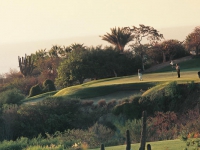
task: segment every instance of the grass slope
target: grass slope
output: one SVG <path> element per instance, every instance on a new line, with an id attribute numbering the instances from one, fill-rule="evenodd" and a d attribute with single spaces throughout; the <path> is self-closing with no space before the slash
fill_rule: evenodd
<path id="1" fill-rule="evenodd" d="M 95 97 L 109 94 L 115 92 L 119 91 L 134 90 L 146 90 L 156 85 L 168 81 L 166 82 L 172 81 L 176 81 L 179 83 L 185 83 L 193 81 L 195 82 L 199 82 L 199 79 L 197 75 L 197 71 L 182 71 L 181 74 L 181 78 L 177 78 L 177 76 L 175 72 L 154 73 L 150 73 L 146 74 L 143 75 L 143 81 L 139 81 L 138 77 L 137 75 L 129 76 L 118 78 L 112 78 L 109 80 L 101 80 L 93 81 L 80 85 L 65 88 L 56 93 L 54 96 L 60 96 L 73 97 L 80 98 L 82 99 Z"/>

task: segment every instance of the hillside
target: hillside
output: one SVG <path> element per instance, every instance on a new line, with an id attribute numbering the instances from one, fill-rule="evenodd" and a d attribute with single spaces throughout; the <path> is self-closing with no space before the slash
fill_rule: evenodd
<path id="1" fill-rule="evenodd" d="M 15 135 L 8 140 L 16 140 L 11 144 L 18 146 L 36 146 L 46 144 L 46 145 L 54 143 L 58 147 L 64 146 L 70 149 L 76 143 L 80 141 L 89 145 L 89 148 L 95 148 L 99 147 L 100 143 L 105 143 L 106 147 L 115 145 L 123 145 L 125 141 L 125 134 L 127 129 L 131 130 L 132 143 L 137 143 L 140 141 L 141 129 L 141 114 L 145 109 L 148 113 L 147 126 L 148 130 L 147 141 L 173 140 L 180 137 L 184 138 L 191 132 L 195 133 L 199 131 L 199 116 L 200 86 L 200 80 L 196 74 L 199 69 L 199 59 L 192 59 L 184 62 L 180 62 L 181 70 L 181 78 L 177 78 L 177 74 L 171 71 L 169 65 L 151 73 L 143 73 L 143 81 L 139 80 L 137 75 L 109 78 L 99 80 L 95 80 L 79 85 L 68 87 L 58 91 L 48 92 L 25 100 L 27 105 L 15 105 L 9 106 L 5 105 L 1 114 L 3 122 L 0 123 L 1 135 L 2 140 L 11 135 L 11 133 Z M 152 143 L 153 149 L 157 146 L 160 148 L 166 144 L 166 149 L 171 148 L 170 141 L 165 141 L 169 144 L 164 143 L 159 146 L 159 142 Z M 9 141 L 4 141 L 0 146 L 5 147 Z M 174 140 L 173 146 L 181 142 L 181 141 Z M 31 104 L 35 101 L 34 105 L 28 105 Z M 189 130 L 184 133 L 185 129 Z M 176 146 L 173 150 L 177 148 Z"/>
<path id="2" fill-rule="evenodd" d="M 150 73 L 151 72 L 158 71 L 163 68 L 166 67 L 171 67 L 170 62 L 172 61 L 168 61 L 166 62 L 152 66 L 152 67 L 146 70 L 145 69 L 145 73 Z M 178 63 L 187 62 L 187 61 L 192 59 L 192 56 L 188 56 L 178 59 L 173 60 L 174 65 Z"/>

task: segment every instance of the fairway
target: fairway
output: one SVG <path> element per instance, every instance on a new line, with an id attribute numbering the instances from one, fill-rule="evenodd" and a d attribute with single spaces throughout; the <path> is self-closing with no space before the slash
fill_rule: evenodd
<path id="1" fill-rule="evenodd" d="M 151 145 L 152 150 L 182 150 L 186 147 L 186 143 L 185 142 L 178 139 L 174 140 L 170 140 L 162 141 L 150 142 L 146 142 L 146 145 L 149 144 Z M 106 147 L 105 145 L 105 150 L 124 150 L 126 149 L 126 145 L 121 145 L 119 146 Z M 131 150 L 138 150 L 140 146 L 140 143 L 135 143 L 137 144 L 132 144 L 131 146 Z M 193 150 L 193 149 L 192 145 L 191 147 L 187 149 L 189 150 Z M 95 149 L 90 149 L 93 150 L 99 150 L 99 148 Z"/>

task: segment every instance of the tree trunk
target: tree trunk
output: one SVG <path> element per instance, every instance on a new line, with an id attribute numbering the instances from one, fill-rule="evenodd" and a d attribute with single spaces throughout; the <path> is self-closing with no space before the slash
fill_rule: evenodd
<path id="1" fill-rule="evenodd" d="M 164 52 L 162 52 L 163 54 L 163 62 L 166 62 L 166 56 Z"/>
<path id="2" fill-rule="evenodd" d="M 141 56 L 142 64 L 142 70 L 144 71 L 145 70 L 143 58 L 143 54 L 139 55 Z"/>

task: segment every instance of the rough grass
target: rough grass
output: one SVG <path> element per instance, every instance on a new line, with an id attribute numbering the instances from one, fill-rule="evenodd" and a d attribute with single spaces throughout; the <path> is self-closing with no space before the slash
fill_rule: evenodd
<path id="1" fill-rule="evenodd" d="M 51 96 L 57 93 L 59 91 L 50 91 L 52 92 L 48 92 L 41 94 L 31 97 L 28 97 L 21 101 L 24 102 L 31 101 L 37 99 L 41 99 L 45 97 Z"/>
<path id="2" fill-rule="evenodd" d="M 146 96 L 151 94 L 152 93 L 156 91 L 160 91 L 166 87 L 170 82 L 166 82 L 159 84 L 149 89 L 142 94 L 142 96 Z"/>

